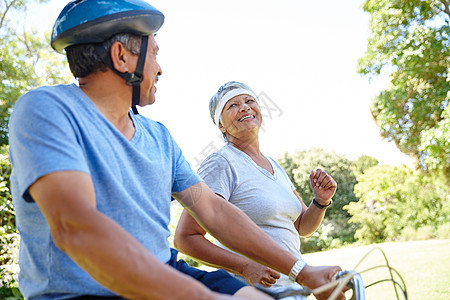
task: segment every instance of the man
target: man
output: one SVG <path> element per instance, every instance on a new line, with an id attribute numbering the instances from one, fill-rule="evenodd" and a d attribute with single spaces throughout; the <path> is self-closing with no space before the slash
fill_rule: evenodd
<path id="1" fill-rule="evenodd" d="M 16 102 L 10 125 L 10 155 L 13 168 L 11 179 L 18 228 L 21 235 L 19 286 L 26 299 L 91 299 L 98 296 L 137 299 L 227 299 L 226 294 L 249 299 L 263 299 L 267 296 L 249 286 L 244 286 L 221 271 L 209 273 L 191 268 L 176 259 L 176 251 L 170 249 L 167 239 L 171 196 L 180 201 L 204 228 L 230 248 L 283 273 L 290 274 L 292 278 L 313 288 L 329 281 L 339 268 L 306 266 L 274 243 L 241 212 L 214 194 L 191 169 L 165 127 L 138 114 L 136 105 L 145 106 L 155 102 L 156 83 L 162 72 L 156 60 L 158 48 L 153 35 L 162 26 L 164 15 L 146 2 L 140 0 L 114 1 L 77 0 L 69 3 L 62 11 L 53 28 L 52 47 L 59 52 L 65 50 L 71 70 L 80 84 L 39 88 L 24 95 Z"/>

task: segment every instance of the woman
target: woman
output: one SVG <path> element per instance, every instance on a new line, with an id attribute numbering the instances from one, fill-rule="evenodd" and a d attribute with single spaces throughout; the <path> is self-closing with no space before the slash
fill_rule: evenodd
<path id="1" fill-rule="evenodd" d="M 213 121 L 221 131 L 227 143 L 223 148 L 206 158 L 200 167 L 198 173 L 213 191 L 242 210 L 273 239 L 301 259 L 299 235 L 307 237 L 312 235 L 321 223 L 327 207 L 331 204 L 337 185 L 331 176 L 319 169 L 311 171 L 310 178 L 315 197 L 310 206 L 306 206 L 290 181 L 286 173 L 276 161 L 263 155 L 260 150 L 258 135 L 262 122 L 262 118 L 257 96 L 247 85 L 237 82 L 229 82 L 222 86 L 210 101 L 210 111 Z M 186 254 L 195 258 L 207 265 L 225 269 L 251 285 L 260 284 L 265 287 L 291 285 L 288 277 L 248 259 L 232 252 L 218 242 L 216 247 L 205 238 L 206 231 L 187 213 L 183 212 L 175 233 L 175 247 Z"/>

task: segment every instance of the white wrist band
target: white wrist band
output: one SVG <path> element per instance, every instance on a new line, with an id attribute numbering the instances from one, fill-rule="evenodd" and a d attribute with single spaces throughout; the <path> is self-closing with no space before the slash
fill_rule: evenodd
<path id="1" fill-rule="evenodd" d="M 306 265 L 306 264 L 303 260 L 299 259 L 293 266 L 289 274 L 289 278 L 292 282 L 296 282 L 296 279 L 298 275 L 301 271 Z"/>

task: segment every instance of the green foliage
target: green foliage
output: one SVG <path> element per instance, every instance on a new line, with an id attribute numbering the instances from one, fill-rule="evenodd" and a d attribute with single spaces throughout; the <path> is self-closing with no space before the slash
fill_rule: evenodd
<path id="1" fill-rule="evenodd" d="M 450 224 L 449 223 L 440 225 L 436 228 L 430 225 L 427 225 L 423 227 L 416 229 L 414 227 L 407 225 L 401 232 L 401 239 L 404 241 L 422 240 L 426 240 L 434 238 L 449 239 L 450 237 Z"/>
<path id="2" fill-rule="evenodd" d="M 379 164 L 378 160 L 372 157 L 365 155 L 361 155 L 363 156 L 358 157 L 356 161 L 354 162 L 353 171 L 356 177 L 362 174 L 368 169 Z"/>
<path id="3" fill-rule="evenodd" d="M 32 29 L 20 30 L 25 26 L 24 22 L 26 15 L 26 9 L 29 4 L 33 2 L 46 2 L 47 0 L 11 1 L 4 0 L 0 6 L 0 124 L 0 145 L 7 144 L 8 124 L 12 107 L 18 97 L 27 91 L 41 85 L 47 84 L 66 83 L 70 81 L 70 77 L 65 57 L 54 52 L 49 46 L 50 36 L 50 31 L 43 36 Z"/>
<path id="4" fill-rule="evenodd" d="M 15 298 L 20 298 L 20 294 L 15 276 L 18 271 L 18 259 L 19 237 L 15 224 L 15 213 L 13 208 L 11 195 L 10 192 L 9 180 L 11 171 L 11 167 L 8 156 L 8 146 L 2 146 L 0 149 L 0 281 L 1 285 L 0 292 L 0 297 L 4 298 L 9 297 Z"/>
<path id="5" fill-rule="evenodd" d="M 409 241 L 416 240 L 417 236 L 417 232 L 415 228 L 409 225 L 402 229 L 401 234 L 401 239 L 404 241 Z"/>
<path id="6" fill-rule="evenodd" d="M 10 166 L 8 158 L 7 145 L 8 126 L 9 118 L 13 105 L 20 95 L 31 89 L 44 84 L 66 83 L 70 80 L 69 71 L 64 62 L 65 58 L 53 52 L 49 46 L 49 31 L 45 36 L 32 29 L 27 28 L 25 23 L 27 7 L 32 3 L 43 3 L 49 0 L 5 0 L 0 3 L 0 145 L 4 145 L 0 150 L 0 240 L 0 299 L 17 299 L 22 298 L 18 289 L 15 277 L 18 271 L 18 249 L 19 237 L 15 225 L 15 217 L 9 187 Z"/>
<path id="7" fill-rule="evenodd" d="M 286 152 L 282 157 L 278 159 L 279 164 L 284 168 L 299 194 L 300 194 L 306 205 L 310 204 L 313 194 L 310 184 L 309 175 L 311 170 L 319 168 L 323 169 L 334 178 L 338 185 L 333 204 L 327 211 L 327 215 L 322 224 L 314 235 L 309 238 L 301 238 L 302 245 L 301 247 L 302 253 L 318 251 L 354 242 L 354 234 L 358 226 L 347 222 L 351 215 L 342 207 L 358 200 L 353 191 L 356 182 L 356 176 L 364 172 L 379 163 L 376 159 L 365 155 L 360 157 L 355 161 L 350 160 L 333 152 L 328 152 L 322 149 L 316 149 L 314 148 L 307 151 L 299 151 L 291 155 Z"/>
<path id="8" fill-rule="evenodd" d="M 19 242 L 20 238 L 17 232 L 7 233 L 4 227 L 0 227 L 0 284 L 1 282 L 0 291 L 0 298 L 17 299 L 22 298 L 21 294 L 18 288 L 18 284 L 16 278 L 16 276 L 19 270 L 18 262 Z"/>
<path id="9" fill-rule="evenodd" d="M 450 239 L 450 223 L 445 223 L 440 225 L 439 225 L 437 229 L 437 237 L 441 239 Z"/>
<path id="10" fill-rule="evenodd" d="M 299 151 L 291 155 L 285 153 L 278 161 L 280 165 L 284 168 L 294 185 L 297 191 L 304 201 L 306 205 L 309 205 L 314 195 L 310 183 L 309 177 L 311 170 L 319 168 L 325 171 L 333 177 L 338 184 L 338 187 L 335 195 L 333 198 L 334 202 L 332 206 L 327 209 L 327 216 L 333 216 L 348 217 L 347 211 L 342 210 L 342 207 L 352 201 L 357 200 L 353 192 L 353 188 L 356 183 L 356 177 L 354 173 L 355 163 L 333 152 L 328 152 L 322 149 L 313 149 L 306 151 Z"/>
<path id="11" fill-rule="evenodd" d="M 448 115 L 441 114 L 448 106 L 450 91 L 449 76 L 450 54 L 450 17 L 449 0 L 366 0 L 362 8 L 371 15 L 370 24 L 370 35 L 365 56 L 358 61 L 358 70 L 360 74 L 375 76 L 380 75 L 383 70 L 390 74 L 390 85 L 373 100 L 371 111 L 383 137 L 395 142 L 401 151 L 415 158 L 417 165 L 425 170 L 429 169 L 434 170 L 438 161 L 448 174 L 450 167 L 448 156 L 448 132 L 443 130 L 448 127 Z M 444 124 L 439 125 L 445 119 Z"/>
<path id="12" fill-rule="evenodd" d="M 450 106 L 447 106 L 444 110 L 441 115 L 442 120 L 433 128 L 422 132 L 421 139 L 421 143 L 419 150 L 423 151 L 426 155 L 424 159 L 425 163 L 430 170 L 436 170 L 442 172 L 444 176 L 448 179 L 448 183 L 450 184 L 450 168 L 447 167 L 450 166 Z"/>
<path id="13" fill-rule="evenodd" d="M 397 166 L 379 165 L 368 170 L 363 174 L 357 177 L 358 183 L 355 187 L 355 195 L 361 199 L 344 207 L 352 216 L 349 221 L 360 226 L 356 231 L 355 238 L 365 243 L 381 242 L 387 240 L 395 240 L 402 237 L 406 239 L 432 237 L 440 224 L 448 223 L 450 217 L 449 213 L 450 189 L 445 183 L 437 178 L 426 176 L 405 166 Z"/>
<path id="14" fill-rule="evenodd" d="M 332 233 L 335 228 L 331 223 L 326 220 L 324 220 L 320 227 L 317 230 L 310 238 L 301 238 L 301 253 L 307 253 L 316 252 L 320 251 L 324 249 L 330 249 L 333 241 Z"/>

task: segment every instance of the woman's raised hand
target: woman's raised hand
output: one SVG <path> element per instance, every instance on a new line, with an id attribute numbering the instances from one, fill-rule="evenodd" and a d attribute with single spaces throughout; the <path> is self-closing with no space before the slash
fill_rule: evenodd
<path id="1" fill-rule="evenodd" d="M 316 201 L 321 205 L 325 205 L 329 204 L 330 200 L 335 193 L 337 188 L 337 184 L 333 178 L 324 171 L 320 169 L 316 169 L 311 171 L 310 176 L 310 183 L 314 193 Z"/>

